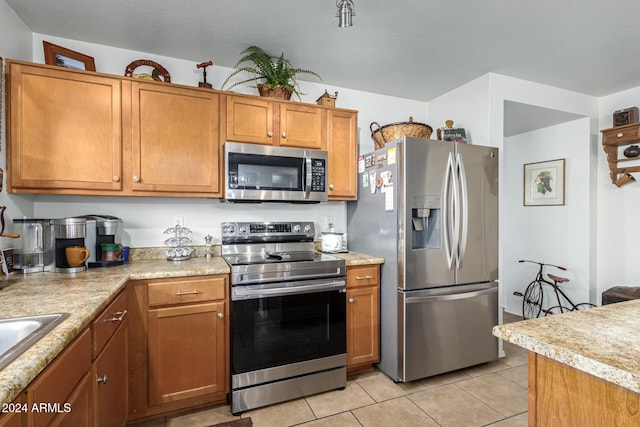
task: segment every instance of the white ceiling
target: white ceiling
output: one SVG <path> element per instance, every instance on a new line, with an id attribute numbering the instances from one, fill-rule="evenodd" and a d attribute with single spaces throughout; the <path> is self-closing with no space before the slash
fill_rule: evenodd
<path id="1" fill-rule="evenodd" d="M 199 62 L 213 60 L 214 65 L 234 67 L 241 51 L 251 45 L 258 45 L 274 55 L 284 52 L 294 66 L 315 71 L 321 75 L 325 84 L 423 101 L 429 101 L 465 83 L 491 72 L 528 80 L 596 96 L 602 96 L 640 85 L 640 56 L 632 53 L 640 41 L 640 2 L 636 0 L 450 0 L 354 0 L 356 14 L 352 28 L 337 28 L 335 0 L 21 0 L 5 0 L 34 32 Z"/>

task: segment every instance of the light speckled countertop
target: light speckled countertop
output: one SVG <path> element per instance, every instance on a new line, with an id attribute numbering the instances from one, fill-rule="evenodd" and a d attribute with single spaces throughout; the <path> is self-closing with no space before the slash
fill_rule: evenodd
<path id="1" fill-rule="evenodd" d="M 493 328 L 493 335 L 559 362 L 637 393 L 640 393 L 640 300 L 632 300 L 591 309 L 500 325 Z"/>
<path id="2" fill-rule="evenodd" d="M 164 259 L 148 260 L 136 260 L 122 266 L 103 268 L 93 268 L 84 272 L 72 274 L 60 273 L 36 273 L 23 275 L 15 273 L 0 280 L 0 318 L 4 318 L 64 312 L 71 315 L 6 367 L 0 371 L 0 404 L 11 402 L 94 318 L 106 306 L 109 301 L 121 291 L 128 280 L 152 279 L 217 274 L 230 274 L 230 268 L 221 257 L 206 258 L 199 257 L 179 262 L 172 262 Z M 384 259 L 351 252 L 335 255 L 346 260 L 347 265 L 382 264 Z"/>

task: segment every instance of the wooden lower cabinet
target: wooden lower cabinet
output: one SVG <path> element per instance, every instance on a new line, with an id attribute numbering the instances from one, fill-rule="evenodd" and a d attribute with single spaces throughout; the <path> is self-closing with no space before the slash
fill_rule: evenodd
<path id="1" fill-rule="evenodd" d="M 347 369 L 349 373 L 372 368 L 373 363 L 378 362 L 380 357 L 380 269 L 379 265 L 366 265 L 362 266 L 347 266 Z"/>
<path id="2" fill-rule="evenodd" d="M 229 390 L 229 328 L 228 275 L 213 275 L 184 278 L 130 281 L 128 285 L 131 298 L 129 376 L 129 421 L 135 421 L 166 415 L 226 401 Z"/>
<path id="3" fill-rule="evenodd" d="M 528 366 L 529 374 L 529 426 L 548 426 L 579 427 L 598 426 L 640 426 L 640 394 L 631 391 L 535 353 L 529 352 Z"/>
<path id="4" fill-rule="evenodd" d="M 127 339 L 128 325 L 123 324 L 93 363 L 92 376 L 92 385 L 95 391 L 95 404 L 94 413 L 96 426 L 103 427 L 113 427 L 126 425 L 128 410 Z"/>
<path id="5" fill-rule="evenodd" d="M 93 426 L 93 411 L 94 397 L 92 387 L 92 376 L 88 372 L 83 378 L 72 394 L 67 400 L 68 407 L 69 411 L 61 413 L 55 416 L 49 427 L 66 426 L 70 427 L 77 426 Z M 95 424 L 100 427 L 109 426 L 109 424 Z"/>

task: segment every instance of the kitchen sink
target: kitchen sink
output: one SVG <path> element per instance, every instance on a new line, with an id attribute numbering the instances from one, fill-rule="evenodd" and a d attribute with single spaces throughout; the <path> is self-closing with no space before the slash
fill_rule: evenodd
<path id="1" fill-rule="evenodd" d="M 50 331 L 60 322 L 70 315 L 68 313 L 56 313 L 52 314 L 48 314 L 11 318 L 0 319 L 0 369 L 2 369 Z"/>

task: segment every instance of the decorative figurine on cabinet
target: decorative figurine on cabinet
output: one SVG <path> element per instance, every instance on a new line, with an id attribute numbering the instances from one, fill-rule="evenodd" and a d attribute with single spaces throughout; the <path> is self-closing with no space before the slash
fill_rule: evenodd
<path id="1" fill-rule="evenodd" d="M 318 105 L 331 107 L 335 107 L 335 102 L 337 98 L 338 94 L 338 91 L 336 91 L 334 96 L 332 96 L 328 93 L 326 89 L 325 90 L 324 94 L 319 97 L 316 101 Z"/>

